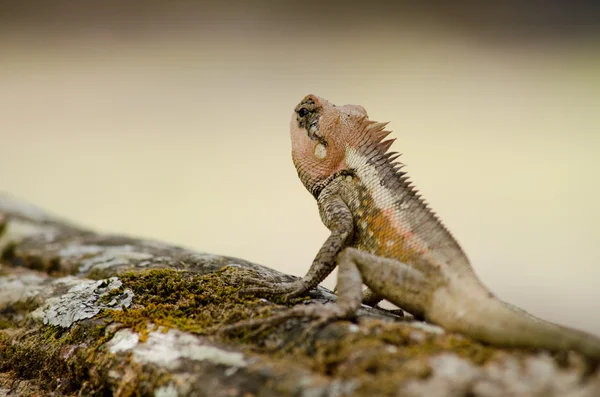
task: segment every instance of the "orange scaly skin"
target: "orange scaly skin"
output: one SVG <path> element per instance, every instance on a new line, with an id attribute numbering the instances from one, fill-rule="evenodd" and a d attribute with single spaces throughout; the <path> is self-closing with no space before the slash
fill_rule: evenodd
<path id="1" fill-rule="evenodd" d="M 264 295 L 280 294 L 288 298 L 299 296 L 317 285 L 338 265 L 338 300 L 335 304 L 299 306 L 266 319 L 250 320 L 225 327 L 224 331 L 242 327 L 271 325 L 293 317 L 311 317 L 319 319 L 319 324 L 334 320 L 352 317 L 360 307 L 363 283 L 369 288 L 363 299 L 371 304 L 386 299 L 413 314 L 452 331 L 464 333 L 483 342 L 502 346 L 539 348 L 554 351 L 575 350 L 593 359 L 600 359 L 600 339 L 586 333 L 546 322 L 501 301 L 484 287 L 474 273 L 466 256 L 456 241 L 416 192 L 396 161 L 398 154 L 388 151 L 393 141 L 384 139 L 390 133 L 384 129 L 386 124 L 370 121 L 363 107 L 355 105 L 336 106 L 321 98 L 308 94 L 294 110 L 291 122 L 292 157 L 302 183 L 316 198 L 322 220 L 331 232 L 305 277 L 294 282 L 279 285 L 256 279 L 250 280 L 256 287 L 248 288 L 243 292 Z"/>

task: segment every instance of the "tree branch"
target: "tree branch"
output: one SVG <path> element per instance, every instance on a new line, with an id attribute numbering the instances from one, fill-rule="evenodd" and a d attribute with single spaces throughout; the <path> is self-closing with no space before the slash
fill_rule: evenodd
<path id="1" fill-rule="evenodd" d="M 286 283 L 296 278 L 237 258 L 200 253 L 158 242 L 115 235 L 98 234 L 59 219 L 21 201 L 0 195 L 0 396 L 90 395 L 217 396 L 364 396 L 430 395 L 434 396 L 565 395 L 594 396 L 600 394 L 600 373 L 576 354 L 552 356 L 542 352 L 500 349 L 485 346 L 458 335 L 447 334 L 437 327 L 393 315 L 385 310 L 362 308 L 356 322 L 338 322 L 311 333 L 304 341 L 298 339 L 311 321 L 293 320 L 255 335 L 248 331 L 227 337 L 217 337 L 211 333 L 221 325 L 256 316 L 263 316 L 285 307 L 277 302 L 235 295 L 246 277 L 258 277 Z M 336 299 L 330 291 L 320 287 L 295 304 L 327 303 Z"/>

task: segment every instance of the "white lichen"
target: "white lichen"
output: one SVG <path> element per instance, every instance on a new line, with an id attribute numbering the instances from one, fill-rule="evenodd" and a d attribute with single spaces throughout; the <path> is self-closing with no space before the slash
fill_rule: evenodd
<path id="1" fill-rule="evenodd" d="M 139 334 L 131 331 L 127 329 L 123 329 L 116 332 L 111 340 L 108 345 L 109 349 L 111 353 L 115 354 L 119 352 L 128 351 L 134 349 L 139 342 Z"/>
<path id="2" fill-rule="evenodd" d="M 138 335 L 129 329 L 122 329 L 117 332 L 108 344 L 109 351 L 114 354 L 121 352 L 131 352 L 135 360 L 142 363 L 150 363 L 173 370 L 179 368 L 182 359 L 189 359 L 199 361 L 209 361 L 215 364 L 220 364 L 232 367 L 245 367 L 247 363 L 242 353 L 229 351 L 210 345 L 208 341 L 204 340 L 197 336 L 171 329 L 166 332 L 158 331 L 150 332 L 146 343 L 140 343 Z"/>
<path id="3" fill-rule="evenodd" d="M 79 279 L 72 277 L 65 277 L 54 281 L 59 285 L 72 285 L 70 289 L 64 294 L 58 297 L 51 298 L 47 300 L 45 305 L 35 310 L 31 315 L 35 319 L 39 320 L 46 324 L 64 327 L 69 327 L 74 323 L 81 320 L 94 317 L 103 309 L 108 308 L 118 308 L 123 306 L 130 307 L 134 293 L 130 290 L 125 290 L 124 294 L 112 300 L 108 303 L 101 303 L 100 299 L 111 291 L 121 287 L 122 283 L 116 276 L 109 279 L 96 281 L 85 279 Z"/>

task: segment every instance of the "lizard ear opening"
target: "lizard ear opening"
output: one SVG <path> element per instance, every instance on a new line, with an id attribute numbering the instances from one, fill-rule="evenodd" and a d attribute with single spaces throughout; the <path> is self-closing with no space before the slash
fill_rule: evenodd
<path id="1" fill-rule="evenodd" d="M 322 160 L 327 156 L 327 150 L 326 145 L 321 144 L 323 143 L 318 143 L 315 147 L 314 154 L 317 159 Z"/>

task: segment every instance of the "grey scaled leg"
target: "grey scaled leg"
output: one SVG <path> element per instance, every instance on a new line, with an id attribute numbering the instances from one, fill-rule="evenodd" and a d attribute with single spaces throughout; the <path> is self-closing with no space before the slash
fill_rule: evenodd
<path id="1" fill-rule="evenodd" d="M 429 279 L 420 270 L 394 259 L 386 258 L 353 248 L 348 247 L 341 254 L 338 263 L 351 261 L 360 272 L 362 281 L 376 297 L 380 297 L 387 300 L 403 309 L 408 309 L 414 316 L 423 316 L 423 310 L 422 304 L 428 300 L 425 295 L 432 291 Z"/>

